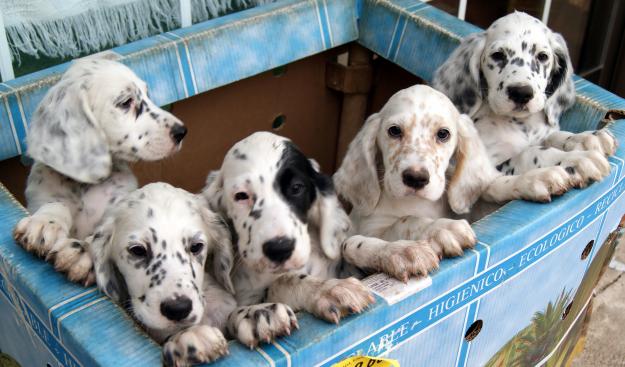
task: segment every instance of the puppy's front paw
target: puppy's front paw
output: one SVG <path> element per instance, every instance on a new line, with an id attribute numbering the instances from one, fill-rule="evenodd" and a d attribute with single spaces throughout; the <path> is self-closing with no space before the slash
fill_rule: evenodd
<path id="1" fill-rule="evenodd" d="M 607 156 L 612 155 L 615 153 L 617 146 L 617 141 L 611 133 L 606 129 L 602 129 L 600 130 L 583 132 L 569 136 L 565 141 L 563 150 L 568 151 L 573 151 L 577 150 L 586 151 L 596 151 Z"/>
<path id="2" fill-rule="evenodd" d="M 52 263 L 57 271 L 65 273 L 70 281 L 82 284 L 87 286 L 95 283 L 95 275 L 93 261 L 91 255 L 87 250 L 88 244 L 84 241 L 80 241 L 73 239 L 64 239 L 57 242 L 46 256 L 46 260 Z"/>
<path id="3" fill-rule="evenodd" d="M 437 269 L 439 265 L 439 257 L 428 241 L 422 241 L 400 240 L 392 242 L 380 241 L 380 244 L 370 251 L 366 250 L 367 246 L 361 249 L 363 241 L 367 241 L 361 236 L 353 236 L 344 241 L 343 248 L 355 249 L 359 252 L 360 256 L 367 259 L 367 268 L 377 272 L 382 272 L 406 283 L 411 276 L 422 276 L 426 275 L 431 271 Z"/>
<path id="4" fill-rule="evenodd" d="M 62 240 L 68 237 L 69 231 L 65 226 L 48 216 L 35 214 L 21 219 L 16 226 L 13 234 L 16 241 L 29 252 L 33 252 L 39 256 L 46 256 L 58 240 Z"/>
<path id="5" fill-rule="evenodd" d="M 519 194 L 520 198 L 531 201 L 540 202 L 550 202 L 552 197 L 561 195 L 568 191 L 573 186 L 575 182 L 567 170 L 559 166 L 545 167 L 531 170 L 521 175 L 518 182 L 515 187 Z"/>
<path id="6" fill-rule="evenodd" d="M 214 327 L 206 325 L 195 325 L 172 336 L 163 346 L 162 354 L 165 366 L 173 366 L 177 367 L 195 365 L 210 362 L 228 354 L 228 347 L 227 342 L 222 332 L 218 329 Z"/>
<path id="7" fill-rule="evenodd" d="M 255 305 L 239 307 L 230 314 L 228 321 L 228 331 L 231 335 L 236 337 L 241 343 L 251 348 L 257 347 L 260 342 L 264 342 L 268 343 L 281 336 L 290 335 L 292 330 L 299 328 L 295 314 L 291 308 L 287 305 L 282 303 L 264 303 Z"/>
<path id="8" fill-rule="evenodd" d="M 575 186 L 581 188 L 595 181 L 599 181 L 610 174 L 610 165 L 605 155 L 597 151 L 589 150 L 591 151 L 578 151 L 568 152 L 563 155 L 563 159 L 555 165 L 563 167 L 570 176 L 574 187 Z"/>
<path id="9" fill-rule="evenodd" d="M 453 257 L 462 255 L 464 249 L 473 248 L 477 241 L 474 231 L 466 220 L 457 220 L 441 218 L 434 221 L 430 226 L 426 232 L 426 239 L 430 241 L 433 248 L 439 257 Z"/>
<path id="10" fill-rule="evenodd" d="M 332 279 L 324 281 L 319 288 L 318 293 L 313 296 L 313 300 L 314 304 L 312 312 L 316 316 L 327 321 L 338 324 L 339 320 L 343 317 L 349 314 L 362 312 L 367 306 L 376 300 L 365 285 L 357 279 L 351 277 L 344 279 Z"/>

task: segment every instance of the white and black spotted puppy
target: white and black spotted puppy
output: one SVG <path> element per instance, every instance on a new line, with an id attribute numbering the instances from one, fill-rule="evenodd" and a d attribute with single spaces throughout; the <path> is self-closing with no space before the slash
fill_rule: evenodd
<path id="1" fill-rule="evenodd" d="M 534 173 L 537 179 L 550 183 L 550 194 L 560 194 L 562 190 L 553 181 L 569 176 L 567 188 L 585 185 L 589 182 L 603 178 L 609 173 L 610 167 L 605 156 L 614 153 L 617 143 L 607 129 L 575 134 L 559 130 L 559 120 L 563 112 L 572 106 L 575 101 L 575 89 L 572 77 L 573 71 L 566 43 L 561 35 L 553 32 L 537 19 L 519 11 L 496 20 L 486 31 L 468 36 L 437 71 L 433 83 L 434 87 L 449 96 L 459 110 L 471 116 L 488 151 L 491 162 L 499 170 L 507 175 L 521 174 L 537 168 L 552 167 L 558 168 Z M 551 197 L 547 195 L 542 199 L 547 202 Z"/>
<path id="2" fill-rule="evenodd" d="M 58 252 L 80 251 L 81 240 L 93 232 L 106 207 L 137 187 L 137 181 L 126 163 L 139 160 L 157 160 L 167 157 L 179 150 L 186 131 L 180 120 L 155 105 L 148 96 L 145 83 L 124 65 L 110 60 L 89 58 L 74 62 L 56 85 L 49 90 L 36 110 L 28 131 L 28 153 L 35 161 L 27 182 L 26 195 L 29 210 L 32 215 L 21 220 L 15 228 L 14 235 L 17 241 L 28 250 L 51 259 L 58 271 L 67 271 L 70 279 L 84 279 L 84 274 L 78 274 L 60 257 L 53 257 Z"/>
<path id="3" fill-rule="evenodd" d="M 93 260 L 93 265 L 84 263 L 95 274 L 99 288 L 122 307 L 159 343 L 163 343 L 163 358 L 166 365 L 181 366 L 212 361 L 227 353 L 227 343 L 222 332 L 225 328 L 227 317 L 236 306 L 230 275 L 233 263 L 230 234 L 225 223 L 214 213 L 206 207 L 202 198 L 164 183 L 153 183 L 140 188 L 109 207 L 95 233 L 86 239 L 89 258 Z M 75 257 L 66 261 L 79 260 Z"/>
<path id="4" fill-rule="evenodd" d="M 400 91 L 393 95 L 380 111 L 369 117 L 348 148 L 346 155 L 334 177 L 337 193 L 354 207 L 350 214 L 356 235 L 344 242 L 347 249 L 357 246 L 377 248 L 413 241 L 425 241 L 439 257 L 461 255 L 464 249 L 473 247 L 476 242 L 476 236 L 468 222 L 456 214 L 466 214 L 499 174 L 490 165 L 488 157 L 470 118 L 459 113 L 449 99 L 441 93 L 425 85 L 417 85 Z"/>
<path id="5" fill-rule="evenodd" d="M 235 262 L 232 277 L 239 308 L 231 315 L 228 327 L 231 335 L 250 347 L 288 333 L 298 324 L 293 311 L 304 310 L 330 322 L 338 322 L 343 315 L 361 312 L 373 299 L 367 288 L 354 278 L 338 279 L 341 271 L 341 244 L 350 227 L 349 219 L 338 201 L 330 178 L 320 173 L 315 163 L 306 158 L 290 140 L 267 132 L 257 132 L 235 144 L 226 155 L 220 171 L 211 173 L 204 194 L 213 210 L 229 219 L 234 238 Z"/>

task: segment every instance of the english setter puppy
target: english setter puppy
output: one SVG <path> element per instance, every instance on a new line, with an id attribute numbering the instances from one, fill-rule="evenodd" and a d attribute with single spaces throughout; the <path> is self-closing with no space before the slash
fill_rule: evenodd
<path id="1" fill-rule="evenodd" d="M 180 120 L 155 105 L 148 96 L 146 84 L 123 64 L 105 59 L 87 58 L 75 62 L 43 98 L 34 115 L 28 131 L 28 154 L 35 161 L 27 181 L 26 196 L 28 209 L 32 215 L 20 220 L 14 231 L 14 237 L 25 249 L 51 260 L 58 271 L 67 271 L 70 280 L 83 279 L 85 274 L 76 272 L 87 268 L 74 266 L 53 254 L 61 252 L 82 252 L 82 239 L 92 233 L 106 208 L 137 187 L 137 180 L 128 166 L 129 161 L 162 159 L 178 151 L 187 130 Z"/>
<path id="2" fill-rule="evenodd" d="M 339 196 L 351 204 L 352 210 L 350 214 L 356 235 L 345 241 L 346 250 L 356 246 L 381 245 L 406 240 L 426 240 L 439 256 L 460 256 L 464 249 L 473 247 L 477 239 L 467 220 L 456 218 L 456 213 L 467 213 L 471 207 L 495 181 L 498 175 L 488 162 L 488 157 L 470 118 L 458 112 L 450 100 L 441 93 L 425 85 L 418 85 L 396 92 L 380 111 L 370 116 L 349 146 L 345 158 L 333 178 Z"/>
<path id="3" fill-rule="evenodd" d="M 492 164 L 500 171 L 508 175 L 525 173 L 538 168 L 550 167 L 550 170 L 534 171 L 536 178 L 548 182 L 558 176 L 560 181 L 567 173 L 569 177 L 566 190 L 572 187 L 583 187 L 589 182 L 599 180 L 609 174 L 610 166 L 605 156 L 614 154 L 617 144 L 614 138 L 607 129 L 577 133 L 559 131 L 559 120 L 563 112 L 572 106 L 575 101 L 575 89 L 572 77 L 573 70 L 565 41 L 561 35 L 553 32 L 537 19 L 519 11 L 496 20 L 486 31 L 468 36 L 437 71 L 433 81 L 434 87 L 449 96 L 459 110 L 471 116 L 488 152 Z M 550 194 L 561 194 L 561 187 L 550 182 Z M 490 200 L 502 201 L 495 195 Z M 551 196 L 545 194 L 544 201 L 548 201 Z M 543 176 L 551 174 L 551 179 Z"/>
<path id="4" fill-rule="evenodd" d="M 341 245 L 350 229 L 350 220 L 337 199 L 331 178 L 320 173 L 318 165 L 309 159 L 288 139 L 266 132 L 258 132 L 235 144 L 226 155 L 220 170 L 209 175 L 204 193 L 212 209 L 228 219 L 234 239 L 235 261 L 232 278 L 239 307 L 230 317 L 228 328 L 232 335 L 250 347 L 288 333 L 298 324 L 293 311 L 304 310 L 330 322 L 337 322 L 346 314 L 360 312 L 374 300 L 367 288 L 355 278 L 338 279 L 349 274 L 359 275 L 355 268 L 343 263 Z M 353 265 L 378 271 L 389 271 L 401 275 L 424 274 L 438 265 L 438 259 L 428 246 L 421 243 L 407 242 L 377 252 L 369 247 L 350 248 Z"/>
<path id="5" fill-rule="evenodd" d="M 86 239 L 86 254 L 93 263 L 83 263 L 77 255 L 61 253 L 56 255 L 77 266 L 85 266 L 95 273 L 98 287 L 129 313 L 157 342 L 163 343 L 163 358 L 166 365 L 181 366 L 209 362 L 227 354 L 227 343 L 223 333 L 228 316 L 236 307 L 230 275 L 233 263 L 230 235 L 226 224 L 213 212 L 207 208 L 202 198 L 164 183 L 152 183 L 132 192 L 108 207 L 93 234 Z"/>

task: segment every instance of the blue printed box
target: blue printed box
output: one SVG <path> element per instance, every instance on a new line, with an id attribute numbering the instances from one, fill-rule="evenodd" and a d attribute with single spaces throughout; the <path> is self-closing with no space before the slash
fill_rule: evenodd
<path id="1" fill-rule="evenodd" d="M 594 286 L 617 244 L 625 208 L 624 148 L 620 148 L 611 160 L 611 176 L 585 189 L 570 192 L 548 204 L 515 201 L 472 225 L 480 238 L 477 247 L 460 258 L 444 260 L 439 271 L 424 279 L 413 279 L 406 285 L 378 274 L 364 280 L 376 295 L 377 302 L 361 315 L 345 318 L 338 327 L 304 314 L 299 315 L 301 329 L 290 336 L 251 350 L 231 341 L 230 355 L 214 364 L 218 366 L 328 366 L 357 354 L 395 358 L 404 366 L 498 366 L 512 363 L 558 365 L 569 359 L 580 333 Z M 111 51 L 149 83 L 154 99 L 161 104 L 171 103 L 353 41 L 428 81 L 462 37 L 479 29 L 416 0 L 284 0 L 115 48 Z M 0 186 L 0 351 L 11 356 L 22 366 L 160 365 L 160 350 L 125 313 L 94 288 L 85 288 L 71 284 L 44 262 L 23 251 L 13 242 L 11 232 L 16 222 L 26 213 L 6 189 Z M 68 65 L 60 65 L 0 85 L 0 160 L 23 153 L 25 128 L 38 102 Z M 620 141 L 625 141 L 625 121 L 608 119 L 611 111 L 625 110 L 625 101 L 582 79 L 576 78 L 577 104 L 563 116 L 562 127 L 570 131 L 583 131 L 606 125 Z"/>

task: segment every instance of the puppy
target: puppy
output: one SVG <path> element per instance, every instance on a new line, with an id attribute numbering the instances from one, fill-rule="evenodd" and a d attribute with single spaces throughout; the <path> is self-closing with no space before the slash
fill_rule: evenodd
<path id="1" fill-rule="evenodd" d="M 356 272 L 342 262 L 342 243 L 350 229 L 350 223 L 335 194 L 331 179 L 320 173 L 316 163 L 306 158 L 290 140 L 267 132 L 258 132 L 235 144 L 227 154 L 220 170 L 210 175 L 204 194 L 213 210 L 228 218 L 234 238 L 235 264 L 232 277 L 239 309 L 230 316 L 228 328 L 231 334 L 250 347 L 290 332 L 298 323 L 292 310 L 304 310 L 327 321 L 338 322 L 344 314 L 361 312 L 373 299 L 368 290 L 355 278 L 336 279 Z M 352 248 L 355 265 L 377 270 L 393 269 L 400 275 L 424 274 L 438 265 L 437 258 L 428 246 L 421 243 L 407 242 L 377 253 L 372 252 L 369 248 Z"/>
<path id="2" fill-rule="evenodd" d="M 614 153 L 618 143 L 607 129 L 576 134 L 559 130 L 559 120 L 563 112 L 575 103 L 575 89 L 572 77 L 573 71 L 566 44 L 562 36 L 550 30 L 538 20 L 524 13 L 515 12 L 495 21 L 486 31 L 468 36 L 435 73 L 433 86 L 447 95 L 461 112 L 471 116 L 488 152 L 491 164 L 506 175 L 520 174 L 532 171 L 536 179 L 547 184 L 548 192 L 543 196 L 542 201 L 549 201 L 551 195 L 562 194 L 563 188 L 556 182 L 566 178 L 565 191 L 573 187 L 582 187 L 609 174 L 610 166 L 605 156 Z M 506 193 L 495 192 L 488 199 L 495 201 L 504 201 L 497 195 Z M 534 169 L 543 167 L 558 168 L 540 171 Z"/>
<path id="3" fill-rule="evenodd" d="M 457 217 L 456 213 L 466 213 L 498 175 L 488 162 L 488 157 L 470 118 L 460 113 L 443 94 L 425 85 L 417 85 L 398 92 L 390 98 L 380 112 L 369 117 L 348 148 L 346 155 L 334 178 L 338 194 L 353 206 L 351 217 L 356 235 L 344 242 L 347 248 L 369 244 L 391 243 L 402 240 L 427 240 L 439 257 L 461 255 L 464 249 L 474 247 L 477 238 L 466 219 L 448 219 Z"/>
<path id="4" fill-rule="evenodd" d="M 108 60 L 90 58 L 77 61 L 70 67 L 57 84 L 48 91 L 35 112 L 28 133 L 28 153 L 35 161 L 27 181 L 26 195 L 28 210 L 33 214 L 21 220 L 14 230 L 14 238 L 26 249 L 53 261 L 57 270 L 67 272 L 70 280 L 83 279 L 92 284 L 93 279 L 85 278 L 85 274 L 76 272 L 85 267 L 70 268 L 70 264 L 55 256 L 59 252 L 81 252 L 83 238 L 93 233 L 94 226 L 99 222 L 106 207 L 117 202 L 121 197 L 137 187 L 137 182 L 127 163 L 139 160 L 156 160 L 164 158 L 179 150 L 186 131 L 181 121 L 155 105 L 148 97 L 146 84 L 124 65 Z"/>
<path id="5" fill-rule="evenodd" d="M 166 365 L 181 366 L 212 361 L 227 353 L 227 343 L 223 333 L 228 315 L 236 307 L 230 275 L 233 263 L 229 232 L 226 226 L 215 213 L 206 208 L 202 199 L 185 191 L 163 183 L 154 183 L 132 192 L 107 208 L 101 223 L 87 240 L 88 255 L 93 261 L 98 287 L 122 307 L 159 343 L 163 343 L 163 358 Z M 65 258 L 69 262 L 78 258 Z"/>

